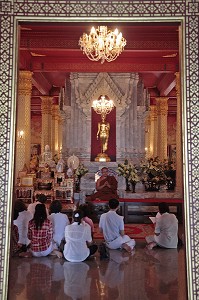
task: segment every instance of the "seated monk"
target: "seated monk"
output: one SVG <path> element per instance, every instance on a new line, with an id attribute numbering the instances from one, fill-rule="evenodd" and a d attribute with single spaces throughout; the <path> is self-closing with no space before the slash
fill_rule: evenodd
<path id="1" fill-rule="evenodd" d="M 104 167 L 101 170 L 102 174 L 100 178 L 97 180 L 96 184 L 96 188 L 97 192 L 92 195 L 89 196 L 88 199 L 93 201 L 96 200 L 106 200 L 108 201 L 113 198 L 119 198 L 117 194 L 117 185 L 118 185 L 117 181 L 114 176 L 112 176 L 108 175 L 108 168 Z"/>

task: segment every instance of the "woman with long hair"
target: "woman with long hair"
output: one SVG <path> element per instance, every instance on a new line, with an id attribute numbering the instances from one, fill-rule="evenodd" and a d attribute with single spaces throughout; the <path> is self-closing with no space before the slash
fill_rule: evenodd
<path id="1" fill-rule="evenodd" d="M 61 258 L 62 256 L 61 252 L 58 251 L 53 249 L 53 245 L 52 241 L 53 237 L 53 226 L 51 222 L 47 217 L 46 208 L 44 204 L 37 204 L 35 208 L 35 211 L 33 219 L 29 221 L 28 230 L 28 237 L 31 242 L 30 247 L 32 255 L 36 257 L 46 256 L 50 254 L 55 255 L 56 255 Z"/>

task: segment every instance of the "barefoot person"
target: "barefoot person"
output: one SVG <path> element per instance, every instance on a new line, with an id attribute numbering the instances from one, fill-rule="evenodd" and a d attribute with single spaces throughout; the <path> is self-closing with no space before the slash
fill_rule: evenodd
<path id="1" fill-rule="evenodd" d="M 125 235 L 124 228 L 124 224 L 123 217 L 118 215 L 116 212 L 118 210 L 119 206 L 119 201 L 116 199 L 110 199 L 109 202 L 109 206 L 110 210 L 108 212 L 101 215 L 99 225 L 100 232 L 102 232 L 107 246 L 110 249 L 115 249 L 122 248 L 129 252 L 131 252 L 134 248 L 135 244 L 135 240 L 131 239 L 128 235 Z"/>
<path id="2" fill-rule="evenodd" d="M 175 215 L 170 213 L 169 212 L 169 208 L 167 203 L 163 202 L 159 204 L 159 212 L 161 216 L 159 216 L 156 220 L 155 228 L 155 232 L 154 235 L 146 237 L 147 247 L 149 250 L 153 249 L 157 245 L 164 248 L 177 248 L 178 240 L 178 221 Z"/>

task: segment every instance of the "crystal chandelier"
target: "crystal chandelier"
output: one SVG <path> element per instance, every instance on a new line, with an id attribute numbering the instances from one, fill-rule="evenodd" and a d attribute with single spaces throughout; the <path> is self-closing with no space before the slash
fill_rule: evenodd
<path id="1" fill-rule="evenodd" d="M 94 111 L 98 114 L 100 114 L 102 119 L 105 120 L 107 114 L 109 114 L 112 110 L 114 106 L 114 104 L 112 100 L 109 100 L 105 99 L 105 96 L 100 96 L 102 97 L 98 100 L 94 100 L 93 103 L 92 108 L 93 106 Z"/>
<path id="2" fill-rule="evenodd" d="M 124 47 L 126 44 L 126 40 L 122 37 L 122 33 L 120 31 L 120 34 L 116 28 L 114 32 L 113 32 L 107 29 L 107 26 L 99 26 L 96 30 L 93 26 L 88 36 L 85 32 L 80 38 L 79 43 L 80 47 L 84 54 L 86 54 L 89 59 L 93 61 L 96 61 L 101 60 L 102 65 L 105 61 L 110 62 L 115 60 L 121 53 L 124 49 Z"/>

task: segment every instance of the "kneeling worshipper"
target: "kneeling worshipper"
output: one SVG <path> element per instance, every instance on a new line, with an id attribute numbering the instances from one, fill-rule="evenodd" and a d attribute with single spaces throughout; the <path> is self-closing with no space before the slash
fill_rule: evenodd
<path id="1" fill-rule="evenodd" d="M 97 181 L 96 184 L 96 188 L 97 192 L 87 197 L 87 200 L 93 200 L 91 201 L 98 200 L 105 200 L 109 201 L 110 199 L 114 198 L 118 199 L 117 189 L 118 185 L 117 181 L 114 176 L 112 176 L 108 175 L 108 168 L 104 167 L 101 170 L 102 175 L 101 176 Z"/>
<path id="2" fill-rule="evenodd" d="M 169 207 L 167 203 L 163 202 L 159 203 L 159 211 L 160 215 L 156 220 L 155 227 L 155 231 L 154 235 L 148 236 L 146 237 L 147 247 L 150 250 L 157 246 L 159 246 L 165 248 L 177 248 L 178 240 L 178 221 L 175 215 L 171 213 L 169 213 Z"/>

